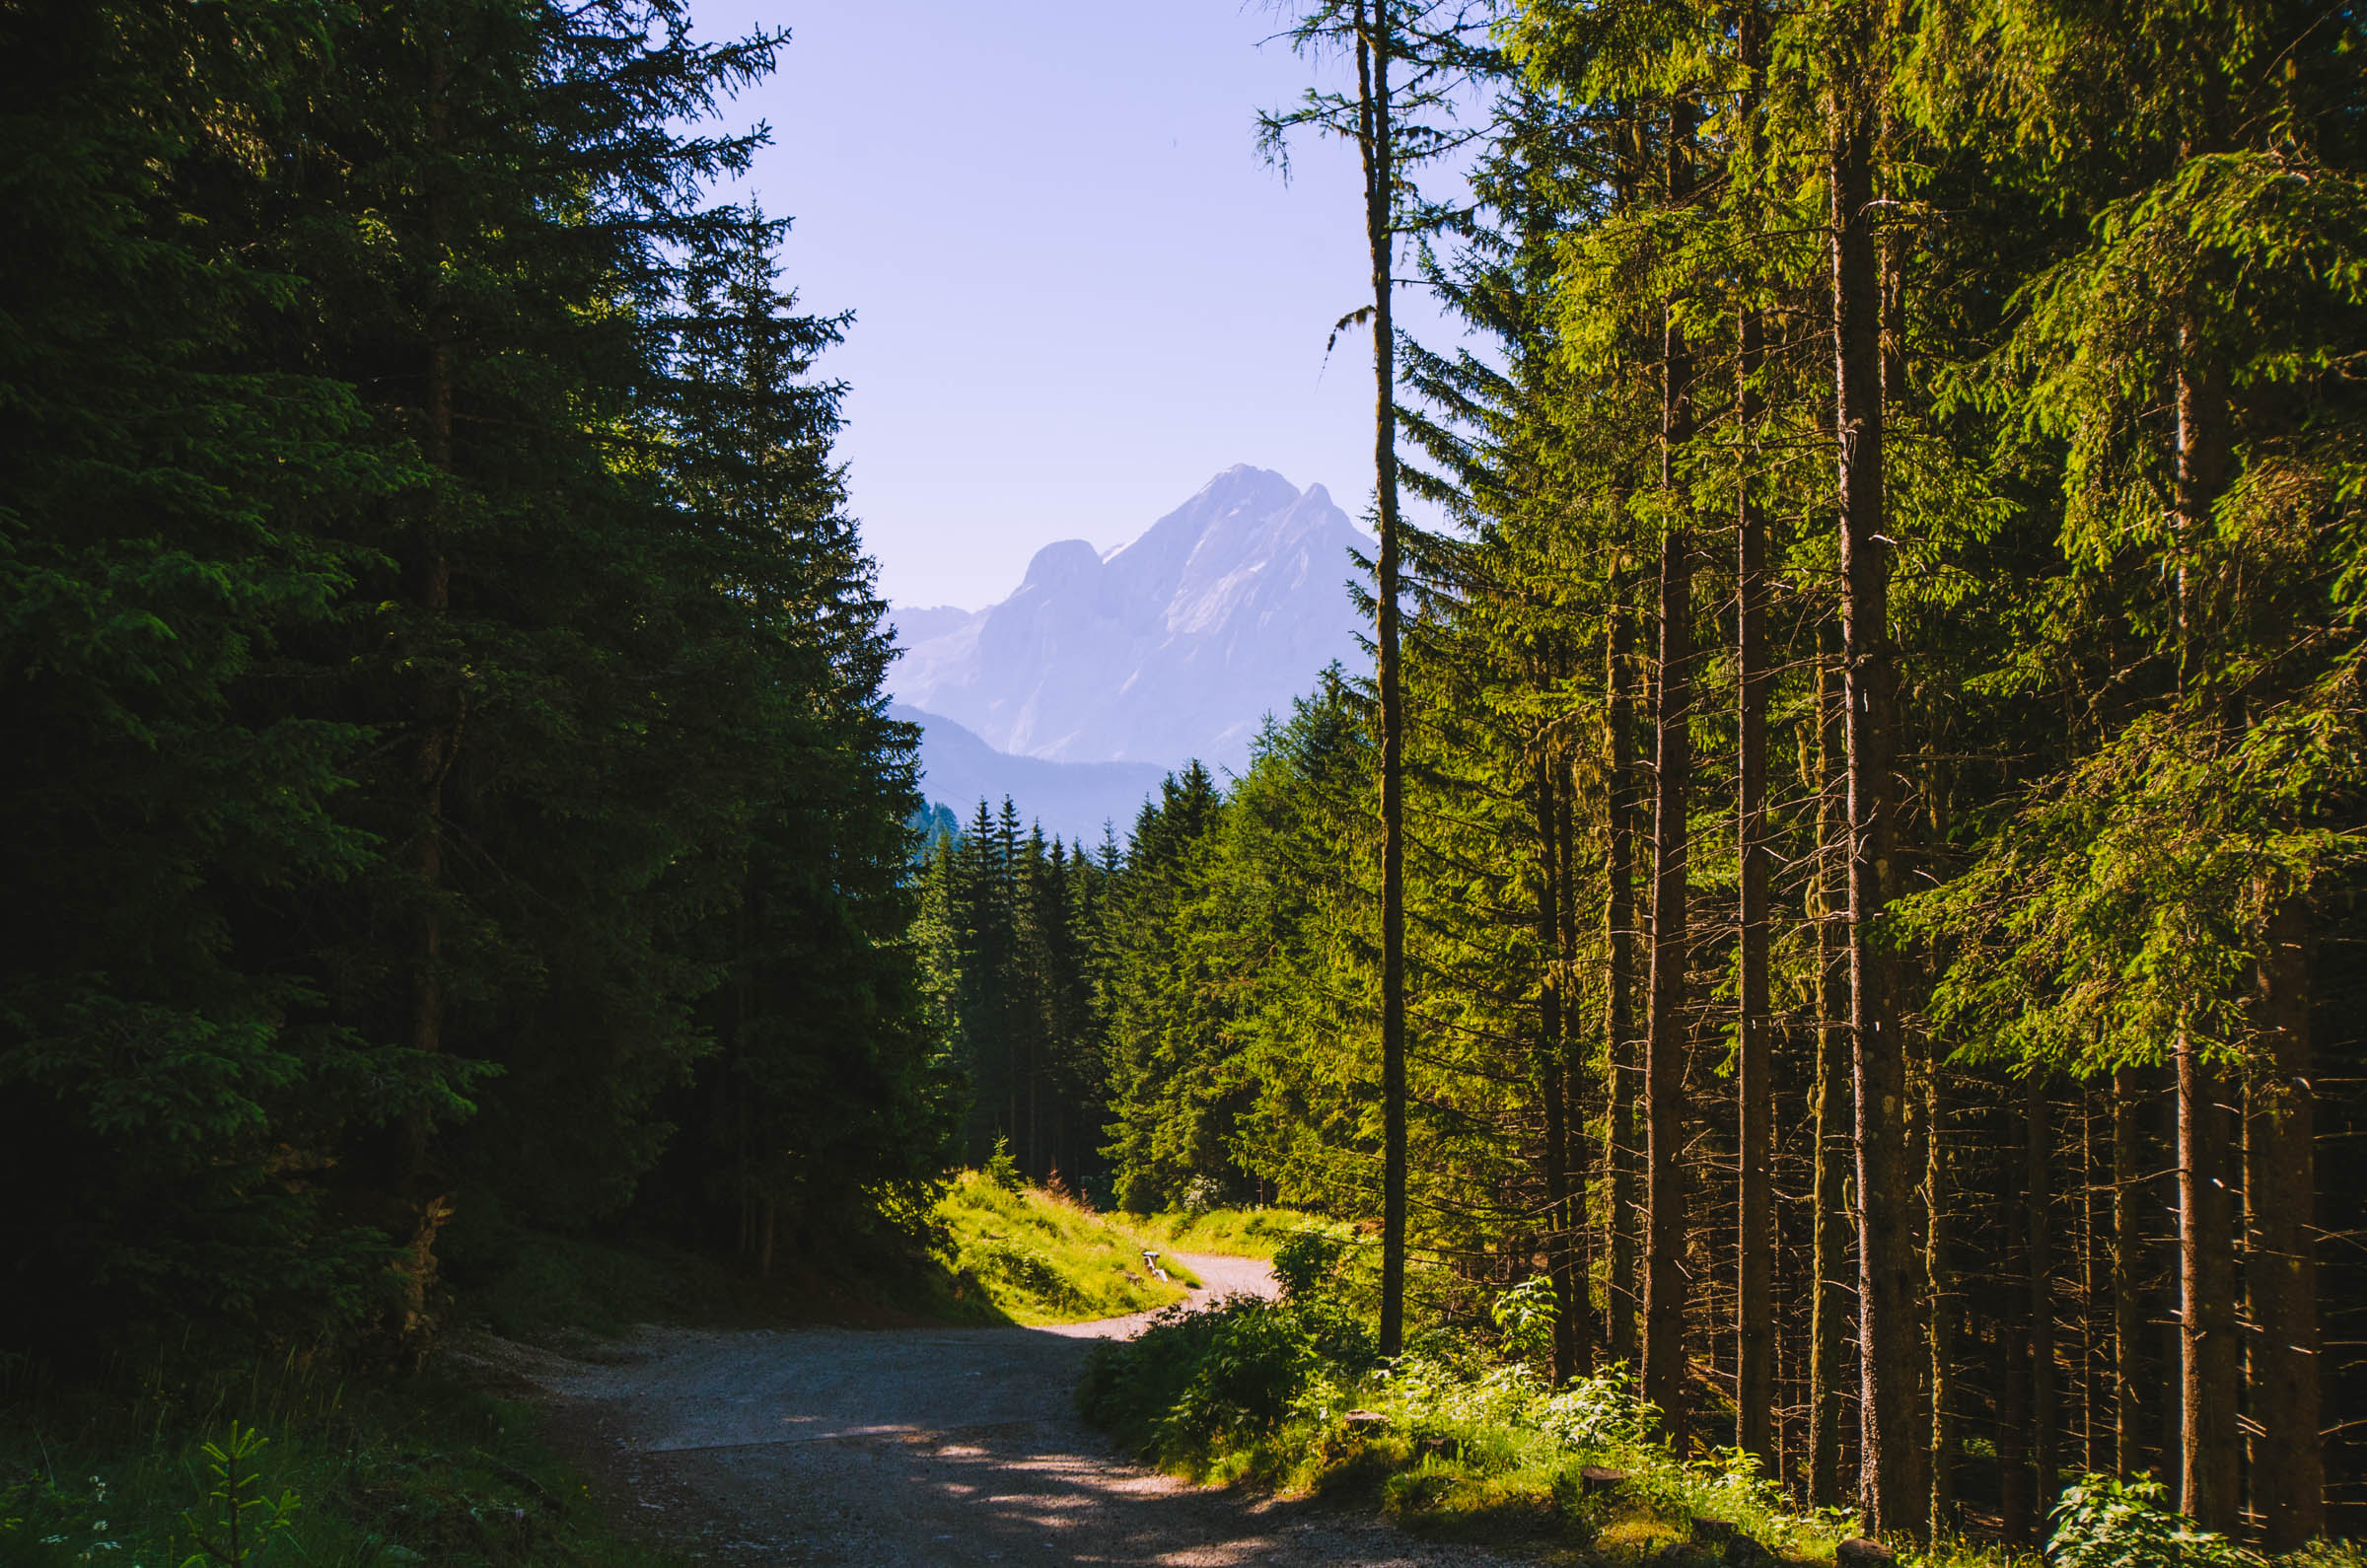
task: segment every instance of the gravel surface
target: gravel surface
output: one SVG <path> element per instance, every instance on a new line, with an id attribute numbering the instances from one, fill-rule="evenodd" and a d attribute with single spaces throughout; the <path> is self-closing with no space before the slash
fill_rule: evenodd
<path id="1" fill-rule="evenodd" d="M 610 1480 L 630 1513 L 670 1545 L 707 1559 L 832 1568 L 958 1568 L 986 1564 L 1280 1565 L 1284 1568 L 1481 1568 L 1510 1559 L 1413 1540 L 1380 1522 L 1232 1489 L 1201 1489 L 1127 1461 L 1074 1414 L 1071 1391 L 1094 1340 L 1131 1334 L 1140 1317 L 1043 1329 L 702 1331 L 645 1328 L 600 1365 L 546 1356 L 512 1360 L 509 1368 L 564 1399 L 575 1448 Z M 1271 1294 L 1271 1272 L 1253 1259 L 1182 1254 L 1206 1285 L 1195 1300 L 1237 1291 Z"/>

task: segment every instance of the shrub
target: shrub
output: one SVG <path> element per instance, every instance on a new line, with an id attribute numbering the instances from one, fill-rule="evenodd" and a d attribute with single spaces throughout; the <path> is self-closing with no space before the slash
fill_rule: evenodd
<path id="1" fill-rule="evenodd" d="M 995 1148 L 984 1168 L 984 1175 L 996 1185 L 1009 1192 L 1019 1193 L 1025 1185 L 1025 1179 L 1011 1154 L 1007 1136 L 998 1136 Z"/>
<path id="2" fill-rule="evenodd" d="M 1573 1380 L 1560 1391 L 1543 1400 L 1534 1416 L 1535 1425 L 1556 1439 L 1564 1450 L 1602 1451 L 1646 1441 L 1658 1428 L 1661 1415 L 1656 1405 L 1642 1398 L 1630 1372 L 1622 1362 L 1596 1376 Z"/>
<path id="3" fill-rule="evenodd" d="M 1559 1310 L 1553 1282 L 1547 1275 L 1532 1275 L 1497 1296 L 1490 1314 L 1510 1355 L 1525 1362 L 1550 1359 Z"/>
<path id="4" fill-rule="evenodd" d="M 1293 1231 L 1275 1248 L 1272 1265 L 1284 1301 L 1297 1302 L 1314 1298 L 1335 1279 L 1340 1263 L 1352 1245 L 1348 1237 L 1313 1225 Z"/>
<path id="5" fill-rule="evenodd" d="M 2065 1491 L 2052 1514 L 2056 1526 L 2045 1552 L 2057 1568 L 2232 1568 L 2259 1562 L 2218 1534 L 2202 1532 L 2171 1508 L 2166 1487 L 2158 1480 L 2125 1481 L 2090 1474 Z"/>
<path id="6" fill-rule="evenodd" d="M 1370 1342 L 1358 1324 L 1343 1328 L 1332 1316 L 1248 1296 L 1233 1296 L 1196 1313 L 1170 1309 L 1130 1341 L 1103 1343 L 1092 1355 L 1078 1392 L 1079 1407 L 1087 1418 L 1114 1432 L 1124 1444 L 1163 1461 L 1194 1461 L 1218 1447 L 1267 1433 L 1283 1420 L 1327 1362 L 1319 1330 L 1357 1349 Z"/>

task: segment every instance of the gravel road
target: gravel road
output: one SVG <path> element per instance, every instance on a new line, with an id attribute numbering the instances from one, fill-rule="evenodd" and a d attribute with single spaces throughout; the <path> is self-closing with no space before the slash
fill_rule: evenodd
<path id="1" fill-rule="evenodd" d="M 966 1568 L 982 1564 L 1277 1565 L 1281 1568 L 1480 1568 L 1509 1559 L 1416 1541 L 1378 1522 L 1237 1490 L 1197 1488 L 1127 1461 L 1073 1413 L 1072 1389 L 1093 1340 L 1133 1333 L 1142 1318 L 1042 1329 L 799 1330 L 642 1330 L 601 1365 L 541 1357 L 516 1369 L 563 1398 L 576 1446 L 659 1536 L 700 1558 L 817 1568 Z M 1273 1289 L 1265 1265 L 1245 1259 L 1184 1254 L 1209 1295 Z"/>

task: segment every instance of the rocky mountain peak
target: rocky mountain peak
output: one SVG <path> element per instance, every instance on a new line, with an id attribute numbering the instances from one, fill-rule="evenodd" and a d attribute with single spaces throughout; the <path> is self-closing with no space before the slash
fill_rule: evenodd
<path id="1" fill-rule="evenodd" d="M 1353 661 L 1358 622 L 1345 591 L 1350 552 L 1369 543 L 1320 484 L 1302 491 L 1279 473 L 1244 464 L 1227 469 L 1132 540 L 1102 553 L 1085 540 L 1062 540 L 1040 549 L 1013 596 L 951 626 L 933 611 L 910 617 L 934 635 L 910 637 L 890 681 L 899 702 L 955 720 L 1002 750 L 1060 761 L 1127 760 L 1176 766 L 1192 757 L 1238 769 L 1265 713 L 1283 710 L 1330 660 Z"/>

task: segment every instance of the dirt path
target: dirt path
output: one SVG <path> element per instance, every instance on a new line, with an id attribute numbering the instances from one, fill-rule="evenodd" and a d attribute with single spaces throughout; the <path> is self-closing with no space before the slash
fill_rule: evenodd
<path id="1" fill-rule="evenodd" d="M 530 1374 L 573 1407 L 579 1440 L 659 1533 L 696 1557 L 815 1568 L 960 1568 L 987 1564 L 1281 1565 L 1285 1568 L 1481 1568 L 1501 1560 L 1477 1551 L 1418 1543 L 1384 1525 L 1294 1502 L 1192 1487 L 1127 1461 L 1075 1415 L 1070 1398 L 1083 1360 L 1096 1338 L 1133 1332 L 1141 1318 L 1046 1329 L 704 1331 L 648 1328 L 633 1338 L 616 1364 L 546 1361 Z M 1246 1259 L 1184 1254 L 1211 1294 L 1273 1288 L 1265 1266 Z"/>

